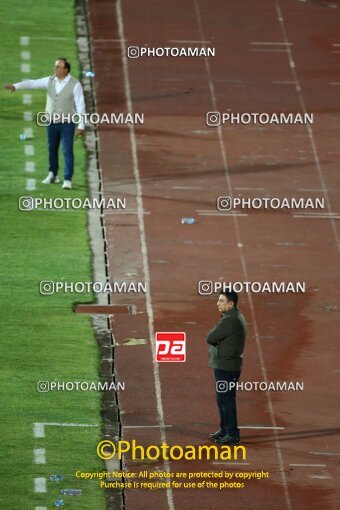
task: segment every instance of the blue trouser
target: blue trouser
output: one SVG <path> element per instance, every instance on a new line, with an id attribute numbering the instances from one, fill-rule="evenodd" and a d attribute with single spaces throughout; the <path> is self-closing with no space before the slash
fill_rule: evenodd
<path id="1" fill-rule="evenodd" d="M 49 171 L 56 175 L 58 174 L 59 165 L 58 158 L 59 146 L 61 140 L 65 165 L 64 174 L 64 180 L 71 180 L 74 172 L 74 155 L 73 148 L 75 129 L 75 123 L 51 123 L 47 128 L 49 163 Z"/>
<path id="2" fill-rule="evenodd" d="M 233 437 L 239 437 L 239 431 L 237 421 L 236 394 L 236 387 L 229 389 L 228 383 L 232 382 L 236 383 L 239 379 L 241 371 L 229 371 L 218 369 L 214 369 L 216 388 L 216 395 L 220 418 L 220 429 L 226 434 L 228 434 Z M 227 391 L 223 391 L 227 388 Z"/>

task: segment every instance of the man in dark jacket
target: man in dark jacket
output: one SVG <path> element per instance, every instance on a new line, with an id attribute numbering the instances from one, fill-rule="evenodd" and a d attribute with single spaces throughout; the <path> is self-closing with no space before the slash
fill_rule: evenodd
<path id="1" fill-rule="evenodd" d="M 232 291 L 221 293 L 218 300 L 217 305 L 218 309 L 221 314 L 221 318 L 214 328 L 210 330 L 207 336 L 207 341 L 209 345 L 209 366 L 214 369 L 216 388 L 216 394 L 218 407 L 220 415 L 220 429 L 209 436 L 219 444 L 223 444 L 227 445 L 238 444 L 240 439 L 237 421 L 236 396 L 236 385 L 241 373 L 243 357 L 243 353 L 246 337 L 246 323 L 243 316 L 237 307 L 238 297 L 237 292 Z"/>

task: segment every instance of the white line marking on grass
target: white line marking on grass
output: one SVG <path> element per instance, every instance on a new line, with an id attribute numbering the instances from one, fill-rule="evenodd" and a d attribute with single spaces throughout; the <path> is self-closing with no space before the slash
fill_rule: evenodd
<path id="1" fill-rule="evenodd" d="M 25 145 L 24 147 L 24 151 L 25 155 L 30 156 L 34 155 L 35 153 L 34 146 L 32 145 Z"/>
<path id="2" fill-rule="evenodd" d="M 68 40 L 73 41 L 73 38 L 57 37 L 44 36 L 40 36 L 38 37 L 31 37 L 31 39 L 36 40 Z"/>
<path id="3" fill-rule="evenodd" d="M 22 99 L 23 104 L 32 104 L 32 95 L 30 94 L 23 94 Z"/>
<path id="4" fill-rule="evenodd" d="M 34 492 L 37 493 L 46 493 L 46 478 L 40 477 L 34 479 Z"/>
<path id="5" fill-rule="evenodd" d="M 40 507 L 35 507 L 35 510 L 48 510 L 47 507 L 43 507 L 39 506 Z"/>
<path id="6" fill-rule="evenodd" d="M 25 111 L 24 113 L 23 111 L 23 120 L 26 121 L 33 121 L 33 113 L 29 111 Z"/>
<path id="7" fill-rule="evenodd" d="M 295 467 L 326 467 L 326 464 L 303 464 L 295 463 L 291 463 L 288 465 Z"/>
<path id="8" fill-rule="evenodd" d="M 21 59 L 26 60 L 30 60 L 31 56 L 31 55 L 30 51 L 22 51 L 21 54 Z"/>
<path id="9" fill-rule="evenodd" d="M 35 438 L 41 438 L 45 437 L 45 435 L 44 424 L 38 422 L 33 424 L 33 433 Z"/>
<path id="10" fill-rule="evenodd" d="M 46 422 L 42 424 L 45 426 L 53 426 L 72 427 L 98 427 L 101 425 L 97 424 L 92 424 L 74 423 L 66 423 L 60 422 L 62 423 L 56 422 Z"/>
<path id="11" fill-rule="evenodd" d="M 34 178 L 27 178 L 26 181 L 26 190 L 31 191 L 36 190 L 36 179 Z"/>
<path id="12" fill-rule="evenodd" d="M 27 36 L 23 36 L 21 37 L 20 38 L 20 43 L 22 46 L 26 46 L 29 45 L 29 39 L 31 39 Z"/>
<path id="13" fill-rule="evenodd" d="M 24 135 L 28 138 L 33 138 L 33 129 L 30 127 L 26 128 L 24 128 Z"/>
<path id="14" fill-rule="evenodd" d="M 26 161 L 25 164 L 25 171 L 28 172 L 32 173 L 35 172 L 35 162 L 31 161 Z"/>
<path id="15" fill-rule="evenodd" d="M 138 212 L 138 220 L 140 235 L 140 239 L 143 263 L 143 269 L 148 288 L 150 288 L 150 276 L 149 269 L 143 210 L 142 188 L 139 169 L 136 138 L 134 125 L 130 123 L 129 127 L 133 169 L 136 186 L 136 197 Z M 154 321 L 151 294 L 147 292 L 146 297 L 146 306 L 148 317 L 148 325 L 155 386 L 156 400 L 158 418 L 161 440 L 166 443 L 166 433 L 164 421 L 164 414 L 162 400 L 161 385 L 159 371 L 159 367 L 155 360 Z M 133 110 L 129 77 L 127 53 L 125 41 L 123 16 L 121 0 L 117 0 L 116 5 L 116 13 L 118 25 L 118 31 L 121 42 L 121 54 L 123 70 L 123 76 L 126 102 L 128 112 L 132 114 Z M 167 497 L 167 501 L 169 510 L 175 510 L 172 490 L 171 488 L 166 491 Z M 164 460 L 164 467 L 167 472 L 170 472 L 170 465 L 168 461 Z"/>
<path id="16" fill-rule="evenodd" d="M 72 427 L 98 427 L 101 425 L 97 424 L 92 424 L 70 423 L 48 422 L 37 422 L 33 424 L 33 433 L 35 438 L 41 438 L 45 437 L 45 426 L 53 426 Z"/>
<path id="17" fill-rule="evenodd" d="M 252 321 L 255 335 L 255 341 L 261 369 L 263 380 L 268 382 L 268 376 L 261 344 L 259 330 L 256 318 L 254 302 L 251 294 L 247 292 L 247 297 L 250 308 Z M 288 487 L 287 478 L 284 469 L 285 467 L 281 447 L 279 440 L 278 432 L 274 429 L 274 441 L 279 467 L 283 489 L 286 505 L 289 510 L 292 508 Z M 217 126 L 217 133 L 225 175 L 228 191 L 228 195 L 233 195 L 231 181 L 227 159 L 226 150 L 221 126 Z M 249 281 L 248 270 L 242 244 L 242 240 L 238 218 L 234 215 L 234 226 L 238 245 L 240 248 L 239 252 L 243 273 L 246 281 Z M 204 58 L 208 83 L 211 97 L 212 111 L 218 111 L 216 95 L 211 71 L 209 58 Z M 270 418 L 273 428 L 277 426 L 271 394 L 267 391 L 265 394 L 269 411 Z M 204 40 L 203 28 L 201 14 L 198 0 L 194 0 L 198 27 L 201 39 Z"/>
<path id="18" fill-rule="evenodd" d="M 321 186 L 324 190 L 327 209 L 331 212 L 332 209 L 325 180 L 321 166 L 320 160 L 315 142 L 313 130 L 311 126 L 307 124 L 306 127 L 312 150 L 316 168 Z M 277 15 L 280 22 L 283 36 L 287 43 L 287 33 L 282 14 L 279 0 L 275 0 Z M 300 84 L 293 59 L 291 47 L 288 46 L 288 56 L 292 71 L 293 79 Z M 340 241 L 336 223 L 333 217 L 329 218 L 333 232 L 338 251 L 340 252 Z M 298 90 L 298 96 L 301 109 L 305 115 L 307 112 L 305 102 L 301 90 Z"/>
<path id="19" fill-rule="evenodd" d="M 31 67 L 29 63 L 21 63 L 21 72 L 26 73 L 30 73 L 31 71 Z"/>
<path id="20" fill-rule="evenodd" d="M 45 448 L 37 448 L 39 449 L 34 449 L 34 463 L 39 464 L 45 464 L 46 462 L 46 452 Z"/>

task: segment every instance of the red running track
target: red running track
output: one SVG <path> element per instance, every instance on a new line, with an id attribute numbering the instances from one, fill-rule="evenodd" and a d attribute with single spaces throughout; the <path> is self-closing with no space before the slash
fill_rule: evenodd
<path id="1" fill-rule="evenodd" d="M 173 461 L 166 467 L 172 471 L 247 471 L 262 470 L 271 472 L 269 480 L 250 480 L 242 490 L 126 490 L 126 509 L 237 509 L 269 510 L 339 508 L 340 495 L 336 478 L 339 474 L 338 380 L 340 372 L 339 339 L 339 289 L 337 283 L 339 252 L 339 181 L 338 160 L 340 16 L 339 2 L 305 2 L 294 0 L 210 1 L 206 0 L 140 1 L 89 0 L 89 15 L 98 113 L 132 112 L 145 113 L 144 125 L 99 127 L 100 158 L 105 196 L 127 196 L 128 210 L 104 214 L 110 273 L 113 280 L 148 281 L 150 294 L 112 296 L 113 304 L 135 303 L 144 314 L 117 318 L 113 325 L 116 342 L 115 363 L 118 380 L 125 381 L 126 390 L 119 395 L 124 439 L 136 439 L 140 445 L 159 444 L 164 438 L 169 445 L 208 444 L 207 435 L 218 427 L 212 373 L 207 367 L 206 331 L 218 320 L 214 296 L 199 296 L 197 290 L 198 281 L 306 281 L 305 294 L 240 294 L 240 307 L 248 320 L 249 330 L 242 381 L 304 381 L 303 392 L 238 392 L 238 405 L 243 444 L 247 447 L 247 465 Z M 324 197 L 326 208 L 315 215 L 276 210 L 252 210 L 238 216 L 216 212 L 216 198 L 221 195 L 248 197 Z M 205 123 L 206 111 L 314 113 L 314 125 L 225 125 L 220 128 L 208 128 Z M 150 343 L 155 331 L 187 331 L 187 363 L 154 364 Z M 131 46 L 207 46 L 217 48 L 215 58 L 126 58 L 126 47 Z M 125 458 L 127 470 L 164 469 L 163 463 L 144 464 Z M 181 217 L 196 217 L 196 225 L 181 225 Z"/>

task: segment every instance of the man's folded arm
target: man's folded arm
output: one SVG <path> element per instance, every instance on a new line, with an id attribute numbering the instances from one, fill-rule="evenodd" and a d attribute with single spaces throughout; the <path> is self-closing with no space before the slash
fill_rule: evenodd
<path id="1" fill-rule="evenodd" d="M 217 325 L 208 332 L 207 338 L 207 342 L 212 345 L 217 345 L 220 341 L 231 333 L 231 329 L 227 321 L 222 319 L 217 324 Z"/>

